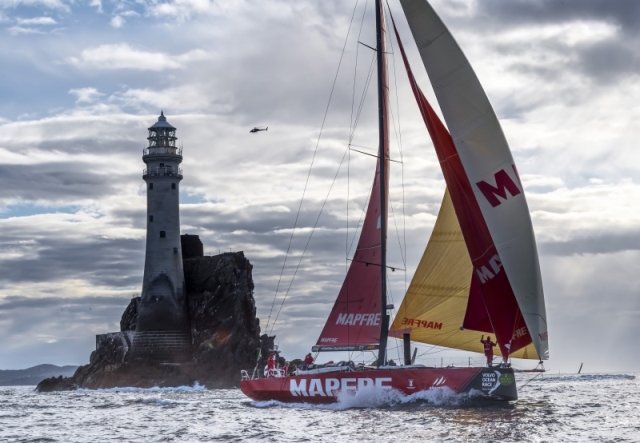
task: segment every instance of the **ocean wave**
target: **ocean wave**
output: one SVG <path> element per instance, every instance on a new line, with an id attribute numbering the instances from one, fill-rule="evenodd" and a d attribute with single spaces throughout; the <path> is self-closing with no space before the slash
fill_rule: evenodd
<path id="1" fill-rule="evenodd" d="M 448 387 L 434 388 L 408 395 L 396 390 L 373 387 L 367 387 L 359 390 L 355 394 L 348 392 L 339 392 L 336 403 L 324 404 L 313 404 L 304 402 L 288 403 L 275 400 L 263 401 L 254 401 L 249 404 L 258 408 L 280 407 L 300 409 L 314 409 L 341 410 L 363 408 L 386 408 L 400 405 L 417 404 L 428 404 L 438 406 L 456 406 L 469 399 L 469 394 L 457 394 Z"/>
<path id="2" fill-rule="evenodd" d="M 99 389 L 94 390 L 92 389 L 79 389 L 72 392 L 126 392 L 124 393 L 133 392 L 174 392 L 197 391 L 202 391 L 206 389 L 205 387 L 200 385 L 196 382 L 194 386 L 166 387 L 139 388 L 133 387 L 122 387 Z"/>

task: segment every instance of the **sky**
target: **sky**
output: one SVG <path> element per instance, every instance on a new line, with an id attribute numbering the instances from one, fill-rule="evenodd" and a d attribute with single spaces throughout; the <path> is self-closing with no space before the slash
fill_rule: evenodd
<path id="1" fill-rule="evenodd" d="M 374 46 L 372 0 L 138 0 L 134 1 L 0 0 L 0 369 L 18 369 L 40 364 L 87 364 L 97 334 L 115 331 L 130 298 L 142 289 L 146 202 L 141 157 L 149 128 L 163 109 L 184 148 L 181 212 L 182 233 L 199 234 L 208 253 L 242 250 L 254 265 L 255 296 L 262 327 L 275 335 L 285 357 L 301 357 L 316 342 L 345 274 L 347 253 L 371 186 L 376 159 L 353 152 L 341 163 L 357 115 L 352 143 L 371 151 L 377 141 L 374 88 L 364 93 L 373 53 L 357 41 Z M 638 148 L 640 109 L 640 3 L 634 0 L 432 0 L 432 4 L 465 52 L 497 112 L 523 181 L 539 250 L 549 326 L 550 370 L 600 372 L 640 371 L 640 278 L 640 152 Z M 402 269 L 406 241 L 406 272 L 391 273 L 391 295 L 397 307 L 429 238 L 446 184 L 398 58 L 390 55 L 391 95 L 393 118 L 391 158 L 404 162 L 391 164 L 389 263 Z M 438 106 L 397 0 L 388 0 L 416 75 L 431 104 Z M 316 146 L 317 151 L 274 309 L 274 295 Z M 421 347 L 424 363 L 472 355 Z M 292 284 L 293 275 L 316 221 L 317 225 Z M 253 126 L 269 126 L 268 132 L 248 133 Z"/>

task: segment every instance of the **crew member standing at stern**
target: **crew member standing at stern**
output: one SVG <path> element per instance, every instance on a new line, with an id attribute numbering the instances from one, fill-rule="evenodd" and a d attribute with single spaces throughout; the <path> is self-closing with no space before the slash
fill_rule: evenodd
<path id="1" fill-rule="evenodd" d="M 480 341 L 484 346 L 484 352 L 487 359 L 487 365 L 488 367 L 492 367 L 493 355 L 493 349 L 497 344 L 491 341 L 491 337 L 489 335 L 485 341 L 484 336 L 483 334 Z"/>
<path id="2" fill-rule="evenodd" d="M 308 370 L 310 365 L 313 364 L 314 360 L 314 359 L 311 354 L 312 353 L 308 353 L 305 357 L 303 361 L 303 365 L 302 369 L 304 370 Z"/>

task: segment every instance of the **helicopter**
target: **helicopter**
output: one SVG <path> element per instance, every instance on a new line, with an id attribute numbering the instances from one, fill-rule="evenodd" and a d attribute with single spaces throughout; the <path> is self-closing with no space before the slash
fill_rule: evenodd
<path id="1" fill-rule="evenodd" d="M 268 127 L 264 128 L 260 127 L 254 127 L 251 131 L 250 129 L 250 133 L 256 133 L 262 131 L 268 131 Z"/>

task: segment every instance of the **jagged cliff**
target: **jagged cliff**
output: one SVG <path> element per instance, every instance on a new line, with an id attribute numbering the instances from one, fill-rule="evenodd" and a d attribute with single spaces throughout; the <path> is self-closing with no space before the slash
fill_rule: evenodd
<path id="1" fill-rule="evenodd" d="M 137 387 L 164 387 L 192 385 L 196 382 L 209 388 L 228 388 L 239 386 L 240 370 L 252 371 L 256 364 L 259 348 L 263 348 L 262 355 L 267 355 L 269 349 L 273 347 L 273 337 L 261 336 L 253 292 L 252 266 L 242 251 L 209 257 L 194 257 L 183 260 L 187 294 L 186 299 L 192 340 L 191 359 L 180 363 L 143 361 L 132 358 L 129 352 L 136 328 L 139 297 L 133 298 L 123 313 L 121 321 L 121 332 L 98 336 L 96 350 L 92 352 L 89 364 L 78 368 L 73 378 L 53 378 L 45 380 L 38 385 L 38 391 L 67 390 L 79 387 L 91 389 L 132 386 Z"/>

